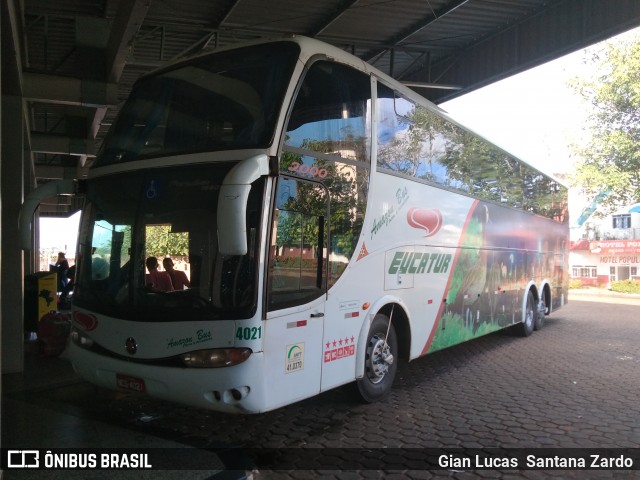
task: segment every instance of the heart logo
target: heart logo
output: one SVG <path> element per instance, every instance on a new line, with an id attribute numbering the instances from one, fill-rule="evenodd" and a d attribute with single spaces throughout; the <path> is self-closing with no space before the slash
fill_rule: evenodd
<path id="1" fill-rule="evenodd" d="M 438 232 L 442 225 L 442 215 L 439 209 L 429 209 L 411 208 L 407 213 L 407 222 L 411 227 L 424 230 L 426 233 L 425 237 L 429 237 L 434 235 Z"/>
<path id="2" fill-rule="evenodd" d="M 86 331 L 91 331 L 98 327 L 98 322 L 96 316 L 91 314 L 86 314 L 81 312 L 75 311 L 74 314 L 74 318 L 75 322 L 81 325 Z"/>

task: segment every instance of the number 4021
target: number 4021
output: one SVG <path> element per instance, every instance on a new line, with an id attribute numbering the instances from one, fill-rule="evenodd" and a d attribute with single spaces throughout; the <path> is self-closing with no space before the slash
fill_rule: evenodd
<path id="1" fill-rule="evenodd" d="M 261 338 L 261 326 L 259 327 L 238 327 L 235 337 L 240 340 L 255 340 Z"/>

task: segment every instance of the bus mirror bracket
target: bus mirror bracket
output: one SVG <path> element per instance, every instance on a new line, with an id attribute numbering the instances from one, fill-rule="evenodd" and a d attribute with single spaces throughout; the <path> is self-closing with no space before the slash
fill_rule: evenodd
<path id="1" fill-rule="evenodd" d="M 32 226 L 33 216 L 36 209 L 45 199 L 59 195 L 72 195 L 76 193 L 77 189 L 77 184 L 76 180 L 70 179 L 65 179 L 47 183 L 44 185 L 31 191 L 26 197 L 22 205 L 19 216 L 19 231 L 21 248 L 24 250 L 31 250 L 32 246 Z"/>
<path id="2" fill-rule="evenodd" d="M 246 223 L 246 217 L 247 203 L 252 183 L 262 176 L 269 174 L 269 158 L 264 153 L 247 158 L 236 165 L 226 174 L 220 190 L 217 212 L 218 222 L 218 251 L 224 255 L 243 255 L 247 254 Z"/>

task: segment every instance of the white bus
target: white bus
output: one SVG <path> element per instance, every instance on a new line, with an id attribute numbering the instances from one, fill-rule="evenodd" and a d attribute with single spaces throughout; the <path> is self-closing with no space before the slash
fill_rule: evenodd
<path id="1" fill-rule="evenodd" d="M 545 316 L 567 300 L 567 196 L 565 187 L 462 127 L 436 106 L 363 61 L 339 49 L 308 38 L 290 37 L 209 52 L 171 65 L 138 80 L 120 112 L 87 179 L 78 183 L 85 198 L 79 235 L 70 358 L 78 375 L 102 387 L 137 392 L 198 407 L 233 413 L 265 412 L 351 382 L 364 401 L 373 402 L 389 394 L 400 358 L 407 361 L 514 324 L 526 336 L 543 326 Z M 190 287 L 163 292 L 144 265 L 149 256 L 183 258 Z M 27 202 L 32 209 L 40 194 L 33 193 Z"/>

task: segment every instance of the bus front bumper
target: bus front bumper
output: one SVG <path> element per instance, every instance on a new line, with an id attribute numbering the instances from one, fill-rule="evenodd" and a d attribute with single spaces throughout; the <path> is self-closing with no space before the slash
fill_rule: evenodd
<path id="1" fill-rule="evenodd" d="M 262 370 L 264 364 L 262 360 L 262 352 L 252 353 L 248 359 L 239 365 L 217 368 L 182 368 L 159 366 L 125 361 L 93 353 L 70 342 L 69 347 L 70 358 L 75 372 L 81 377 L 97 385 L 108 389 L 140 394 L 206 409 L 230 413 L 259 413 L 265 411 L 265 395 Z"/>

